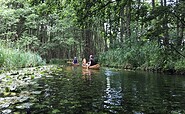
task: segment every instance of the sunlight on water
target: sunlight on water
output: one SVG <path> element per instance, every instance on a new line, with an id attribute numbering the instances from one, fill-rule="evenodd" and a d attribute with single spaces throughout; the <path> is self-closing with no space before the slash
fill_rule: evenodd
<path id="1" fill-rule="evenodd" d="M 105 109 L 109 109 L 109 111 L 113 113 L 117 113 L 117 111 L 110 109 L 112 108 L 110 107 L 115 108 L 115 105 L 118 109 L 120 105 L 121 107 L 122 96 L 122 92 L 121 94 L 122 89 L 121 87 L 121 83 L 116 82 L 114 82 L 111 78 L 111 76 L 116 75 L 116 73 L 109 70 L 107 70 L 105 71 L 106 79 L 106 89 L 103 91 L 107 94 L 104 95 L 104 107 Z M 116 85 L 114 84 L 116 83 Z"/>

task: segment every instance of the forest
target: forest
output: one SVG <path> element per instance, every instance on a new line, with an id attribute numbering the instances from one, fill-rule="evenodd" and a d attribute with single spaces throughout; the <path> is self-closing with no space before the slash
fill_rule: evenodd
<path id="1" fill-rule="evenodd" d="M 153 71 L 174 73 L 181 74 L 185 74 L 185 2 L 182 0 L 0 0 L 0 62 L 1 69 L 11 69 L 23 67 L 37 66 L 49 63 L 66 62 L 63 60 L 71 59 L 76 56 L 80 60 L 85 57 L 86 59 L 91 54 L 95 55 L 101 65 L 102 66 L 117 67 L 121 68 L 136 69 L 149 70 Z"/>

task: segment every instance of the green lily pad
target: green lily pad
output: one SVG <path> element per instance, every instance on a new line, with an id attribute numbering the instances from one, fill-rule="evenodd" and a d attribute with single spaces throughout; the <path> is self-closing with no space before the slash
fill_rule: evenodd
<path id="1" fill-rule="evenodd" d="M 15 92 L 11 92 L 10 95 L 12 96 L 16 96 L 16 93 Z"/>
<path id="2" fill-rule="evenodd" d="M 7 96 L 10 95 L 10 92 L 3 92 L 3 96 Z"/>
<path id="3" fill-rule="evenodd" d="M 33 94 L 37 94 L 35 95 L 41 94 L 42 91 L 34 91 L 30 93 Z"/>
<path id="4" fill-rule="evenodd" d="M 24 109 L 29 107 L 33 105 L 33 103 L 25 103 L 21 104 L 15 107 L 18 109 Z"/>
<path id="5" fill-rule="evenodd" d="M 1 104 L 0 107 L 1 108 L 5 108 L 9 107 L 10 103 L 3 103 L 5 104 Z"/>
<path id="6" fill-rule="evenodd" d="M 12 112 L 10 109 L 5 109 L 7 110 L 3 110 L 2 113 L 4 114 L 8 114 Z"/>
<path id="7" fill-rule="evenodd" d="M 52 112 L 52 114 L 55 114 L 60 112 L 60 110 L 56 109 L 55 108 Z"/>

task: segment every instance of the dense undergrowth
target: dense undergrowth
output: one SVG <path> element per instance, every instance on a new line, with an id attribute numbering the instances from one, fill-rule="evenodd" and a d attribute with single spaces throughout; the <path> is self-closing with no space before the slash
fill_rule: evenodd
<path id="1" fill-rule="evenodd" d="M 2 70 L 1 69 L 1 73 L 3 70 L 7 70 L 12 69 L 25 67 L 36 66 L 45 64 L 45 61 L 40 57 L 41 56 L 37 54 L 30 51 L 25 51 L 13 48 L 9 48 L 8 44 L 3 43 L 5 42 L 0 41 L 0 66 Z"/>
<path id="2" fill-rule="evenodd" d="M 169 50 L 164 48 L 164 47 L 159 46 L 156 42 L 149 42 L 147 43 L 146 43 L 138 45 L 131 45 L 133 46 L 126 45 L 121 48 L 118 48 L 107 51 L 101 54 L 100 53 L 99 59 L 102 65 L 107 66 L 115 67 L 119 67 L 129 69 L 138 69 L 154 71 L 160 72 L 164 72 L 181 74 L 185 74 L 185 61 L 184 57 L 180 55 L 177 51 L 170 49 Z M 181 51 L 183 55 L 185 52 Z"/>

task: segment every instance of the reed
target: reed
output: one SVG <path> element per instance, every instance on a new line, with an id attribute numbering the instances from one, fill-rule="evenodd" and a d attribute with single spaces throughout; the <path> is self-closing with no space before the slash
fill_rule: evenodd
<path id="1" fill-rule="evenodd" d="M 17 49 L 9 48 L 10 47 L 6 44 L 5 46 L 4 42 L 0 41 L 0 66 L 1 68 L 10 69 L 26 67 L 42 65 L 46 63 L 45 62 L 40 56 L 40 55 L 37 54 L 30 51 L 25 51 Z"/>

